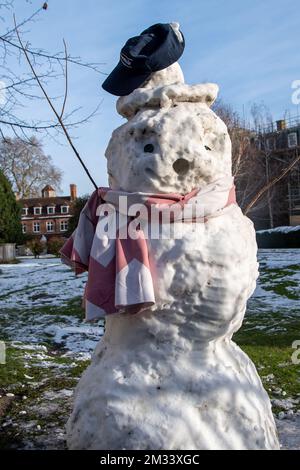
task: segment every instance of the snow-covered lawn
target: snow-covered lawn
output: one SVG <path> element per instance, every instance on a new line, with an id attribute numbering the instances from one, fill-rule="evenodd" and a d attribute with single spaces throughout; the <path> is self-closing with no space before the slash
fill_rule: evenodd
<path id="1" fill-rule="evenodd" d="M 70 403 L 74 388 L 82 372 L 88 364 L 93 350 L 103 333 L 103 324 L 88 324 L 83 321 L 84 313 L 81 307 L 81 300 L 87 275 L 77 276 L 57 258 L 42 258 L 38 259 L 22 258 L 20 264 L 0 265 L 0 340 L 6 341 L 7 351 L 7 363 L 0 366 L 0 417 L 2 425 L 0 431 L 0 448 L 65 448 L 64 426 L 70 407 Z"/>
<path id="2" fill-rule="evenodd" d="M 18 265 L 0 265 L 0 340 L 5 341 L 7 348 L 7 363 L 0 366 L 0 448 L 65 449 L 64 425 L 70 410 L 73 390 L 82 372 L 88 365 L 91 353 L 103 333 L 103 324 L 86 324 L 83 320 L 84 313 L 81 307 L 81 301 L 86 275 L 76 277 L 72 271 L 55 258 L 45 258 L 41 259 L 23 258 Z M 292 342 L 300 338 L 300 250 L 261 250 L 259 254 L 261 277 L 254 296 L 250 299 L 244 325 L 234 338 L 254 361 L 272 400 L 283 447 L 300 448 L 300 407 L 300 367 L 291 363 Z"/>
<path id="3" fill-rule="evenodd" d="M 86 274 L 77 276 L 67 267 L 61 263 L 60 259 L 52 258 L 30 259 L 22 258 L 20 264 L 0 265 L 0 322 L 2 335 L 11 339 L 25 343 L 38 343 L 51 342 L 65 348 L 70 352 L 84 352 L 91 353 L 103 332 L 103 328 L 98 325 L 92 325 L 83 322 L 83 311 L 80 306 L 81 300 L 86 279 Z"/>

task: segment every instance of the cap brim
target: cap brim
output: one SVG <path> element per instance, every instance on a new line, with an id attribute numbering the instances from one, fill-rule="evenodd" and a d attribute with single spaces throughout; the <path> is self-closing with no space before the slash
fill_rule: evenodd
<path id="1" fill-rule="evenodd" d="M 103 89 L 112 94 L 118 96 L 124 96 L 130 94 L 133 90 L 137 88 L 151 75 L 151 71 L 144 73 L 139 73 L 135 70 L 129 68 L 125 66 L 120 62 L 117 65 L 103 83 L 102 86 Z"/>

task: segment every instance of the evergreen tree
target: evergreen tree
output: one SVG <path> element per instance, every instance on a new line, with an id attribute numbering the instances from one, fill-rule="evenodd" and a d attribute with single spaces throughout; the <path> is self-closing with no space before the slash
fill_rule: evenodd
<path id="1" fill-rule="evenodd" d="M 78 224 L 80 215 L 81 212 L 89 198 L 89 195 L 86 195 L 79 197 L 73 202 L 72 209 L 72 216 L 69 220 L 69 225 L 67 233 L 64 235 L 67 237 L 71 236 L 73 232 L 76 228 Z"/>
<path id="2" fill-rule="evenodd" d="M 0 168 L 0 243 L 22 243 L 21 214 L 21 208 L 20 204 L 16 200 L 16 198 L 10 183 L 3 173 Z"/>

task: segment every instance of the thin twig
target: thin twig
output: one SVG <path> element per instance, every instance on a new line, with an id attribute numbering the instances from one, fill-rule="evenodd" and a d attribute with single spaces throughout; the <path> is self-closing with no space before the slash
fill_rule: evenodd
<path id="1" fill-rule="evenodd" d="M 0 87 L 0 91 L 3 90 L 8 90 L 11 88 L 15 89 L 16 86 L 27 84 L 27 83 L 32 81 L 36 79 L 33 77 L 29 77 L 29 78 L 22 80 L 17 81 L 19 82 L 14 82 L 9 85 L 5 86 L 1 88 Z M 40 78 L 49 77 L 49 74 L 42 74 L 44 75 L 40 75 Z"/>
<path id="2" fill-rule="evenodd" d="M 19 28 L 25 24 L 26 24 L 29 22 L 43 10 L 43 7 L 41 7 L 37 10 L 27 18 L 25 19 L 20 23 L 16 26 Z M 15 28 L 13 28 L 5 33 L 5 34 L 1 36 L 1 38 L 5 38 L 11 34 L 17 29 Z"/>
<path id="3" fill-rule="evenodd" d="M 65 77 L 65 88 L 64 99 L 62 108 L 60 116 L 61 120 L 62 119 L 64 112 L 67 99 L 68 87 L 68 71 L 67 52 L 67 48 L 65 40 L 63 39 L 64 46 L 65 52 L 65 73 L 64 71 Z"/>
<path id="4" fill-rule="evenodd" d="M 108 75 L 108 74 L 100 71 L 97 67 L 99 65 L 104 65 L 101 63 L 83 63 L 78 59 L 70 57 L 68 57 L 68 62 L 71 63 L 91 69 L 100 74 L 104 75 Z M 51 60 L 55 60 L 59 62 L 63 61 L 65 57 L 61 57 L 57 54 L 58 55 L 53 55 L 47 54 L 43 52 L 37 51 L 27 48 L 27 51 L 29 55 L 45 58 Z M 22 48 L 22 47 L 15 43 L 0 36 L 0 39 L 3 43 L 8 44 L 22 52 L 24 52 Z M 19 36 L 19 33 L 16 34 Z"/>
<path id="5" fill-rule="evenodd" d="M 256 203 L 266 191 L 267 191 L 284 177 L 300 160 L 300 155 L 298 155 L 298 150 L 297 152 L 297 156 L 291 163 L 280 175 L 276 177 L 272 180 L 259 191 L 246 207 L 244 211 L 244 215 L 248 215 L 247 214 L 250 210 Z"/>
<path id="6" fill-rule="evenodd" d="M 30 67 L 32 72 L 46 99 L 49 105 L 56 117 L 69 143 L 76 156 L 80 162 L 84 169 L 87 175 L 93 184 L 96 189 L 98 188 L 89 171 L 81 158 L 79 153 L 75 147 L 69 134 L 61 118 L 49 97 L 40 80 L 32 64 L 26 49 L 23 44 L 20 37 L 18 29 L 16 23 L 16 19 L 14 14 L 14 22 L 18 38 L 21 48 Z"/>

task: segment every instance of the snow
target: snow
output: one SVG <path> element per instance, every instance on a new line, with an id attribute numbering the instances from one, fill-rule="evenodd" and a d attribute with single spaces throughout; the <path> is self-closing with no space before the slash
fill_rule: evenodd
<path id="1" fill-rule="evenodd" d="M 259 249 L 260 257 L 260 265 L 263 265 L 270 269 L 278 268 L 279 269 L 285 268 L 291 265 L 298 264 L 300 259 L 300 249 Z"/>
<path id="2" fill-rule="evenodd" d="M 280 312 L 282 319 L 282 324 L 286 321 L 284 317 L 292 314 L 297 316 L 300 315 L 300 296 L 299 292 L 300 280 L 300 269 L 294 269 L 294 266 L 300 266 L 300 249 L 261 249 L 259 252 L 259 264 L 262 277 L 252 297 L 249 301 L 247 310 L 248 314 L 265 312 L 270 313 Z M 276 292 L 277 287 L 281 287 L 284 277 L 285 295 L 280 291 Z"/>
<path id="3" fill-rule="evenodd" d="M 52 258 L 42 258 L 29 262 L 25 259 L 21 257 L 21 263 L 8 265 L 3 264 L 0 268 L 3 272 L 1 276 L 0 305 L 0 309 L 15 308 L 22 306 L 27 308 L 37 306 L 42 304 L 54 306 L 58 305 L 74 296 L 74 291 L 78 291 L 78 295 L 82 295 L 84 284 L 86 280 L 86 275 L 76 277 L 74 273 L 60 262 L 60 259 Z M 18 278 L 18 287 L 16 290 L 15 279 Z"/>
<path id="4" fill-rule="evenodd" d="M 97 343 L 99 339 L 99 333 L 102 335 L 102 328 L 99 332 L 100 329 L 90 325 L 83 325 L 79 326 L 77 324 L 74 326 L 70 326 L 50 325 L 45 328 L 45 333 L 51 335 L 53 342 L 59 345 L 63 345 L 67 349 L 73 351 L 92 351 Z"/>
<path id="5" fill-rule="evenodd" d="M 27 419 L 21 415 L 18 422 L 7 418 L 3 423 L 3 429 L 9 429 L 16 426 L 25 437 L 23 447 L 30 449 L 41 448 L 65 448 L 65 438 L 63 426 L 55 421 L 58 408 L 62 417 L 62 423 L 66 421 L 73 394 L 72 389 L 51 390 L 51 372 L 57 377 L 68 372 L 68 365 L 63 367 L 56 362 L 56 357 L 50 355 L 48 347 L 40 343 L 44 341 L 44 330 L 49 325 L 51 332 L 50 336 L 51 341 L 60 339 L 65 352 L 60 352 L 59 357 L 69 359 L 75 363 L 89 360 L 101 334 L 100 326 L 88 325 L 80 320 L 71 316 L 63 318 L 55 316 L 55 308 L 52 315 L 38 314 L 35 321 L 35 317 L 29 317 L 32 325 L 28 325 L 28 314 L 22 319 L 23 308 L 16 307 L 16 317 L 12 312 L 2 308 L 1 315 L 1 333 L 8 335 L 13 340 L 11 345 L 27 354 L 26 362 L 28 373 L 24 373 L 24 384 L 30 384 L 30 388 L 38 390 L 47 383 L 50 388 L 39 395 L 39 405 L 32 411 L 30 397 L 24 401 L 23 408 L 26 402 Z M 259 281 L 257 289 L 248 304 L 248 315 L 263 313 L 267 314 L 272 311 L 281 312 L 283 324 L 287 323 L 290 312 L 286 306 L 286 296 L 281 297 L 272 290 L 266 291 L 264 287 L 273 283 L 263 274 L 265 269 L 287 269 L 293 265 L 300 265 L 300 250 L 259 250 L 259 260 L 264 279 Z M 300 449 L 300 418 L 295 410 L 300 407 L 288 397 L 283 397 L 283 390 L 273 390 L 278 396 L 281 420 L 276 419 L 282 448 Z M 45 282 L 53 278 L 52 266 L 59 267 L 56 259 L 29 260 L 25 258 L 20 265 L 13 265 L 14 273 L 13 284 L 10 285 L 10 291 L 19 289 L 24 280 L 22 274 L 29 263 L 31 272 L 28 276 L 28 286 L 31 281 L 30 276 L 35 276 L 35 269 L 45 268 Z M 48 383 L 43 379 L 39 382 L 34 381 L 32 371 L 39 366 L 40 361 L 43 367 L 47 362 L 51 364 L 52 368 L 41 367 L 49 377 Z M 40 407 L 40 416 L 47 417 L 48 424 L 40 426 L 36 420 L 31 418 L 33 412 L 38 413 Z M 3 277 L 7 277 L 11 271 L 12 265 L 1 266 L 0 284 Z M 116 369 L 114 373 L 116 378 L 126 386 L 124 376 Z M 65 338 L 58 329 L 71 328 L 70 334 Z M 13 384 L 11 389 L 3 394 L 13 399 L 15 397 Z M 77 324 L 80 332 L 74 342 L 70 339 L 77 334 L 72 330 Z M 91 327 L 92 332 L 87 334 L 91 342 L 86 344 L 84 331 L 88 332 Z M 295 301 L 293 308 L 298 305 L 295 315 L 300 313 L 299 302 Z M 147 387 L 151 387 L 151 372 L 147 377 Z M 59 402 L 58 406 L 52 408 L 47 405 L 51 402 Z M 281 281 L 285 281 L 288 271 L 282 273 Z M 270 384 L 274 378 L 274 374 L 268 374 Z M 299 279 L 296 269 L 292 279 Z M 60 276 L 69 276 L 68 271 L 63 271 Z M 256 325 L 256 328 L 268 328 L 270 326 Z M 286 415 L 289 410 L 294 412 L 293 416 Z M 74 290 L 70 290 L 70 299 L 74 294 Z M 38 310 L 44 304 L 34 306 Z M 283 367 L 288 364 L 278 364 Z M 6 321 L 2 322 L 5 315 Z M 59 347 L 59 343 L 54 343 Z"/>
<path id="6" fill-rule="evenodd" d="M 81 318 L 61 313 L 57 316 L 55 313 L 57 308 L 62 308 L 62 313 L 68 301 L 74 299 L 74 296 L 82 297 L 84 287 L 86 280 L 86 274 L 76 277 L 72 271 L 61 263 L 60 259 L 46 257 L 30 261 L 26 258 L 20 258 L 21 263 L 12 265 L 1 265 L 0 318 L 1 332 L 14 340 L 14 344 L 21 343 L 19 347 L 23 347 L 27 349 L 41 349 L 45 347 L 37 344 L 51 337 L 54 343 L 70 352 L 90 354 L 96 345 L 103 333 L 102 323 L 96 324 L 86 324 L 83 319 L 84 311 Z"/>
<path id="7" fill-rule="evenodd" d="M 272 229 L 268 229 L 256 231 L 260 234 L 265 233 L 287 233 L 296 231 L 300 231 L 300 225 L 296 226 L 280 226 Z"/>
<path id="8" fill-rule="evenodd" d="M 300 400 L 300 399 L 296 399 L 289 398 L 285 399 L 273 399 L 272 401 L 272 405 L 280 408 L 286 411 L 291 410 L 297 405 L 299 404 Z"/>
<path id="9" fill-rule="evenodd" d="M 255 232 L 252 223 L 245 217 L 237 206 L 231 206 L 222 216 L 209 219 L 205 224 L 184 225 L 181 239 L 149 240 L 149 248 L 156 275 L 156 303 L 154 307 L 136 315 L 115 314 L 107 317 L 105 334 L 93 354 L 91 364 L 80 379 L 75 394 L 73 411 L 67 426 L 67 438 L 69 449 L 275 449 L 279 448 L 269 397 L 263 387 L 253 363 L 231 340 L 232 334 L 241 327 L 247 300 L 253 293 L 258 272 Z M 186 193 L 198 186 L 204 187 L 219 178 L 231 175 L 231 145 L 226 126 L 209 107 L 217 95 L 218 87 L 213 84 L 187 85 L 182 83 L 170 84 L 166 71 L 159 85 L 156 73 L 147 85 L 118 100 L 117 109 L 129 120 L 113 132 L 106 153 L 111 188 L 123 190 L 162 193 Z M 186 160 L 187 173 L 178 174 L 174 165 L 179 158 Z M 143 147 L 149 143 L 153 145 L 154 153 L 145 153 Z"/>
<path id="10" fill-rule="evenodd" d="M 282 449 L 300 450 L 300 415 L 299 415 L 289 419 L 276 420 L 276 423 L 280 439 Z"/>

